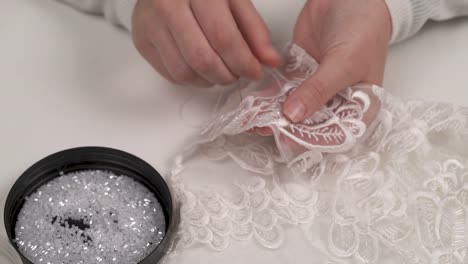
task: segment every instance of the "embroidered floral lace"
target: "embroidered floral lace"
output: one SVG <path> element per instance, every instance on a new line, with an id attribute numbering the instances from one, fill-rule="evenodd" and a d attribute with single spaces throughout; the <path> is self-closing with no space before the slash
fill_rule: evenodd
<path id="1" fill-rule="evenodd" d="M 320 111 L 301 123 L 292 125 L 281 113 L 281 105 L 289 93 L 314 72 L 318 64 L 299 47 L 292 44 L 287 51 L 290 63 L 283 69 L 271 72 L 270 78 L 260 83 L 246 83 L 242 89 L 225 93 L 225 99 L 217 117 L 205 128 L 195 144 L 177 158 L 169 179 L 180 210 L 180 227 L 172 249 L 172 255 L 194 246 L 206 246 L 215 251 L 223 251 L 236 241 L 255 240 L 262 247 L 280 250 L 287 241 L 285 233 L 293 227 L 305 230 L 304 237 L 327 258 L 316 263 L 382 263 L 382 256 L 391 254 L 392 263 L 468 263 L 468 147 L 468 108 L 458 107 L 449 104 L 402 100 L 392 96 L 379 87 L 370 85 L 360 85 L 346 89 L 335 97 Z M 274 136 L 265 138 L 249 131 L 257 127 L 270 127 Z M 226 176 L 228 171 L 237 173 L 235 177 Z"/>

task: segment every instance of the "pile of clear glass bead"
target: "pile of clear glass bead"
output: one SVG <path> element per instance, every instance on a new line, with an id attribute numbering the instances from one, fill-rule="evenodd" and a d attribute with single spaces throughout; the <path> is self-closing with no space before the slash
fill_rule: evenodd
<path id="1" fill-rule="evenodd" d="M 161 206 L 153 193 L 144 186 L 127 176 L 118 176 L 112 173 L 103 171 L 82 171 L 64 175 L 53 180 L 42 186 L 28 198 L 19 214 L 16 229 L 16 243 L 24 256 L 34 263 L 67 264 L 113 263 L 128 264 L 138 263 L 154 250 L 164 237 L 165 223 L 165 217 Z"/>

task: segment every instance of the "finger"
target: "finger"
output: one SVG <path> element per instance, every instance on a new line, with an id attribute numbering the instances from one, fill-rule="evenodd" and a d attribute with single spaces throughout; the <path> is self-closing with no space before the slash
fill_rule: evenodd
<path id="1" fill-rule="evenodd" d="M 175 41 L 178 48 L 185 60 L 192 69 L 209 81 L 216 84 L 227 84 L 233 82 L 237 79 L 228 69 L 224 63 L 210 45 L 208 41 L 205 37 L 191 11 L 189 6 L 181 6 L 177 12 L 177 16 L 173 15 L 168 15 L 168 21 L 169 29 Z"/>
<path id="2" fill-rule="evenodd" d="M 193 70 L 187 63 L 181 53 L 177 48 L 177 46 L 173 37 L 167 28 L 162 28 L 158 30 L 160 32 L 155 32 L 151 35 L 153 39 L 153 43 L 158 49 L 164 64 L 172 78 L 179 83 L 187 85 L 193 85 L 199 87 L 209 87 L 214 84 L 205 79 Z"/>
<path id="3" fill-rule="evenodd" d="M 277 50 L 273 46 L 271 42 L 271 36 L 267 27 L 262 18 L 250 0 L 232 0 L 230 3 L 231 11 L 240 30 L 254 54 L 260 61 L 262 63 L 272 67 L 280 66 L 281 62 L 281 57 Z"/>
<path id="4" fill-rule="evenodd" d="M 288 130 L 290 135 L 281 134 L 279 138 L 279 142 L 290 149 L 296 153 L 298 153 L 309 150 L 306 147 L 292 139 L 293 137 L 309 144 L 320 146 L 331 146 L 337 143 L 333 141 L 328 141 L 323 138 L 317 139 L 310 137 L 304 136 L 304 134 L 295 130 Z M 368 84 L 360 84 L 352 87 L 353 92 L 360 91 L 368 95 L 369 103 L 367 110 L 363 113 L 361 121 L 363 122 L 366 127 L 366 129 L 370 129 L 372 125 L 376 119 L 381 109 L 381 102 L 379 97 L 374 94 L 371 90 L 372 86 Z M 355 99 L 364 110 L 364 101 L 360 101 L 359 99 L 355 98 Z M 328 121 L 322 121 L 321 124 L 322 124 Z"/>
<path id="5" fill-rule="evenodd" d="M 359 82 L 359 76 L 357 71 L 351 63 L 349 59 L 342 59 L 345 57 L 335 54 L 324 58 L 316 73 L 298 87 L 287 99 L 283 106 L 283 112 L 285 116 L 293 122 L 299 122 L 314 113 L 320 110 L 322 106 L 326 104 L 332 97 L 345 88 Z"/>
<path id="6" fill-rule="evenodd" d="M 253 54 L 250 49 L 239 30 L 227 2 L 219 0 L 215 1 L 211 1 L 207 6 L 205 0 L 194 0 L 191 7 L 196 18 L 204 34 L 215 51 L 221 58 L 232 73 L 238 76 L 250 79 L 259 79 L 262 74 L 261 64 Z"/>

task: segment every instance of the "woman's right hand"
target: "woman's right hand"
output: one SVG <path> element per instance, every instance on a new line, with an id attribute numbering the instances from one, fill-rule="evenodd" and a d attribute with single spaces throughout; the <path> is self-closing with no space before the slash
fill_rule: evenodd
<path id="1" fill-rule="evenodd" d="M 262 65 L 274 67 L 281 63 L 281 58 L 279 54 L 271 44 L 270 34 L 265 24 L 250 0 L 139 0 L 135 6 L 132 22 L 132 29 L 134 44 L 143 57 L 164 77 L 175 84 L 207 87 L 217 84 L 229 84 L 241 77 L 249 79 L 259 79 L 262 75 Z"/>

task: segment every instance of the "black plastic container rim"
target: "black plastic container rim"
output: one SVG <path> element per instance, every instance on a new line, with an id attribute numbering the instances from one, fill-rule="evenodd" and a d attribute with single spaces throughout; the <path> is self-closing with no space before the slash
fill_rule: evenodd
<path id="1" fill-rule="evenodd" d="M 53 179 L 67 173 L 86 170 L 99 170 L 110 171 L 118 175 L 125 175 L 131 177 L 146 186 L 155 196 L 161 204 L 165 215 L 166 225 L 166 233 L 160 244 L 144 259 L 139 262 L 139 264 L 153 264 L 160 260 L 165 253 L 170 243 L 170 237 L 175 228 L 173 200 L 168 186 L 162 177 L 153 167 L 143 160 L 129 153 L 120 150 L 104 147 L 79 147 L 61 151 L 46 157 L 37 162 L 25 171 L 17 180 L 10 190 L 5 204 L 4 215 L 4 222 L 9 241 L 13 246 L 20 256 L 24 264 L 34 264 L 22 255 L 14 241 L 15 237 L 15 228 L 17 217 L 27 197 L 29 196 L 41 186 Z"/>

